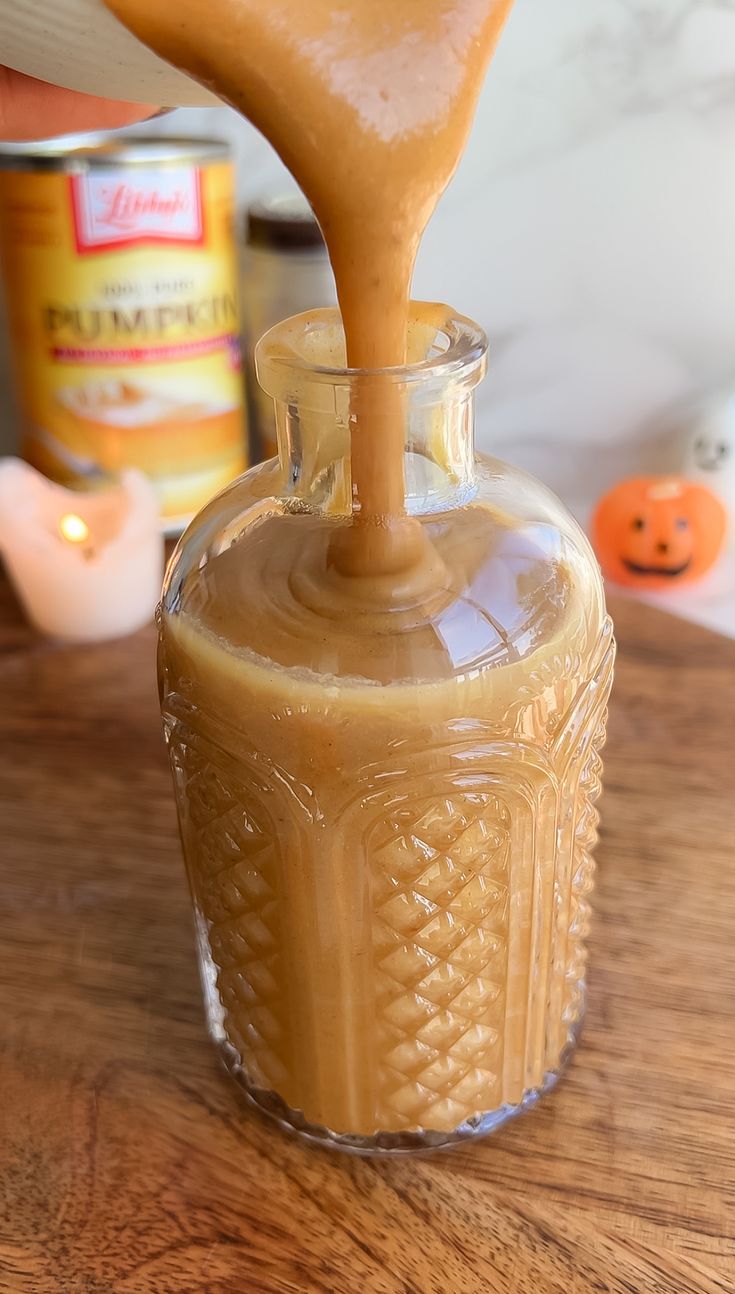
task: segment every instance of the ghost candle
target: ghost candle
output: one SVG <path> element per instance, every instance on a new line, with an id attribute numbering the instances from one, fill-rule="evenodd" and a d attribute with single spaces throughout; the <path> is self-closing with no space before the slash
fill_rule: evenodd
<path id="1" fill-rule="evenodd" d="M 698 410 L 688 423 L 682 442 L 680 474 L 689 480 L 705 485 L 719 497 L 727 509 L 730 527 L 730 544 L 735 537 L 735 388 L 715 394 Z"/>
<path id="2" fill-rule="evenodd" d="M 97 641 L 129 634 L 151 618 L 159 597 L 163 570 L 163 543 L 159 530 L 157 501 L 151 485 L 139 471 L 125 471 L 115 486 L 92 494 L 73 491 L 52 483 L 21 460 L 10 458 L 0 463 L 0 547 L 9 575 L 30 621 L 45 635 L 68 641 Z"/>

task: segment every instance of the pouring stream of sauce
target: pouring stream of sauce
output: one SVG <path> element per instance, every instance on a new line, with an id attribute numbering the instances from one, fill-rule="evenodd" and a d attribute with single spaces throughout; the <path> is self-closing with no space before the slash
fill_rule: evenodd
<path id="1" fill-rule="evenodd" d="M 208 86 L 255 124 L 282 157 L 314 208 L 328 245 L 344 324 L 348 366 L 373 370 L 406 363 L 407 319 L 412 274 L 421 235 L 462 154 L 487 64 L 513 0 L 105 0 L 109 7 L 146 45 Z M 401 402 L 390 383 L 374 385 L 361 398 L 352 445 L 352 478 L 359 523 L 342 534 L 338 563 L 355 572 L 403 570 L 421 558 L 420 528 L 405 516 L 403 466 L 404 429 Z"/>

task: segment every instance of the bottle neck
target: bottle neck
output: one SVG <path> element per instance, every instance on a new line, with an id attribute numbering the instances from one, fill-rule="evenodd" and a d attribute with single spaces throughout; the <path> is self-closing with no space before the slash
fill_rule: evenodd
<path id="1" fill-rule="evenodd" d="M 337 310 L 319 310 L 283 321 L 260 341 L 256 356 L 260 382 L 274 400 L 278 447 L 286 494 L 308 506 L 337 515 L 354 515 L 372 523 L 386 517 L 441 512 L 461 505 L 475 490 L 474 419 L 474 391 L 485 370 L 486 338 L 477 326 L 447 311 L 441 327 L 436 326 L 437 308 L 416 306 L 415 320 L 409 328 L 409 353 L 420 355 L 420 360 L 401 368 L 366 371 L 335 367 L 344 355 L 344 338 Z M 359 472 L 351 468 L 359 459 Z M 396 453 L 401 460 L 396 470 Z"/>
<path id="2" fill-rule="evenodd" d="M 340 412 L 333 405 L 331 410 L 309 408 L 293 400 L 275 402 L 278 451 L 287 495 L 332 513 L 344 515 L 360 511 L 360 500 L 352 486 L 350 464 L 355 435 L 380 440 L 380 398 L 361 413 L 346 407 Z M 404 511 L 413 516 L 460 506 L 475 490 L 474 415 L 474 391 L 450 392 L 442 402 L 420 405 L 402 392 L 399 400 L 391 400 L 390 417 L 401 417 L 404 430 L 403 449 Z"/>

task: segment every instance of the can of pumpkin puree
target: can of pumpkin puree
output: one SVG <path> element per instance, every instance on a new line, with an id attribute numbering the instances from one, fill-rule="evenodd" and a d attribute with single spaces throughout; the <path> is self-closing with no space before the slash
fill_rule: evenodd
<path id="1" fill-rule="evenodd" d="M 84 135 L 65 140 L 0 146 L 0 237 L 24 457 L 51 478 L 73 486 L 94 488 L 102 479 L 132 465 L 147 472 L 159 492 L 163 529 L 174 534 L 209 497 L 244 469 L 245 436 L 236 281 L 233 166 L 226 143 L 199 139 L 161 139 Z"/>

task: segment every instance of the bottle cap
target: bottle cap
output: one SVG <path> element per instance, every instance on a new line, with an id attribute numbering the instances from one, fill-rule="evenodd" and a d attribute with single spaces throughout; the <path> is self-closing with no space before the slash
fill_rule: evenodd
<path id="1" fill-rule="evenodd" d="M 284 194 L 265 197 L 252 202 L 244 219 L 247 245 L 286 251 L 325 250 L 324 239 L 312 209 L 304 197 L 298 194 Z"/>

